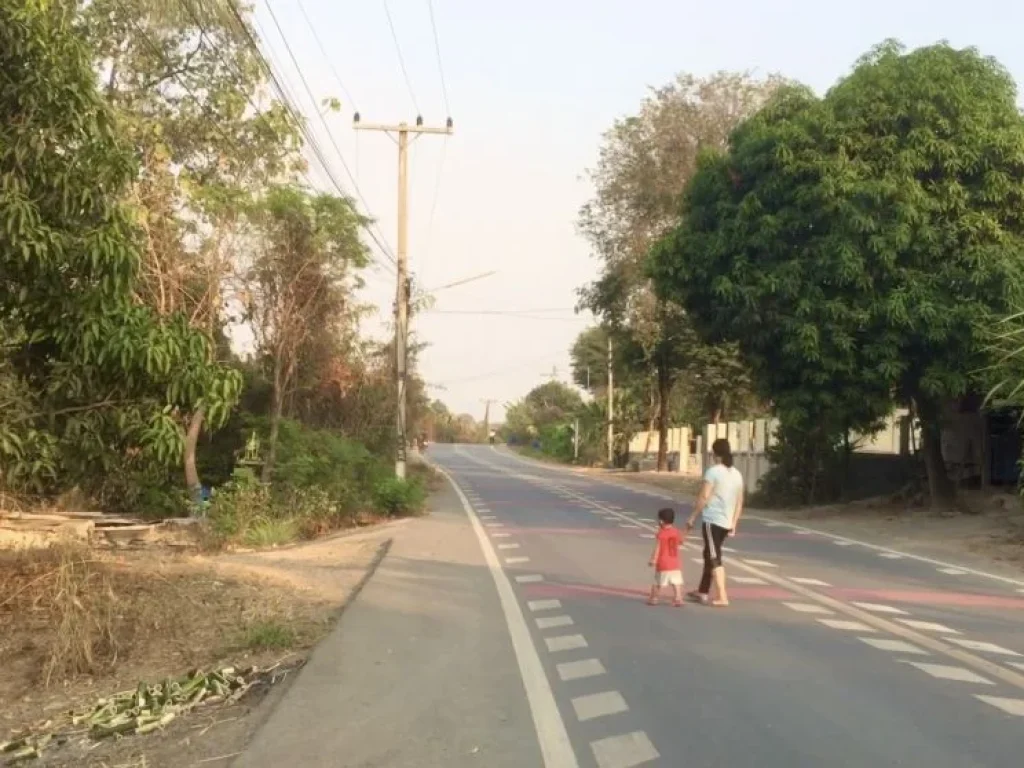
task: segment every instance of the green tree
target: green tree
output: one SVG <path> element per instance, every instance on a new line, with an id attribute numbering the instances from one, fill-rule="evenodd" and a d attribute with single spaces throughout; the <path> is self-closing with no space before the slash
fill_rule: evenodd
<path id="1" fill-rule="evenodd" d="M 590 174 L 596 196 L 580 210 L 579 229 L 592 243 L 603 263 L 601 277 L 581 292 L 582 304 L 640 345 L 649 376 L 656 384 L 660 444 L 658 468 L 667 469 L 667 435 L 673 387 L 699 359 L 716 363 L 722 355 L 703 354 L 699 347 L 701 342 L 681 307 L 653 293 L 645 266 L 653 245 L 679 223 L 679 200 L 696 168 L 700 152 L 709 148 L 723 148 L 738 122 L 758 109 L 782 81 L 775 76 L 761 82 L 745 74 L 719 72 L 705 79 L 682 74 L 666 87 L 655 90 L 642 104 L 639 114 L 618 121 L 604 137 L 597 166 Z"/>
<path id="2" fill-rule="evenodd" d="M 240 376 L 215 364 L 208 338 L 189 329 L 187 318 L 179 313 L 161 317 L 134 300 L 140 262 L 137 222 L 121 200 L 136 171 L 131 153 L 119 132 L 114 115 L 97 90 L 90 49 L 77 30 L 73 4 L 55 3 L 5 3 L 0 6 L 0 275 L 0 326 L 5 332 L 3 352 L 8 375 L 32 396 L 29 408 L 10 414 L 4 410 L 1 446 L 35 443 L 46 433 L 48 451 L 38 450 L 30 466 L 5 470 L 5 478 L 60 477 L 66 482 L 100 482 L 112 465 L 119 463 L 170 465 L 181 460 L 183 435 L 176 413 L 204 407 L 215 423 L 224 419 L 238 396 Z M 17 459 L 16 451 L 4 450 L 5 466 Z M 44 454 L 54 459 L 48 470 L 40 463 Z"/>
<path id="3" fill-rule="evenodd" d="M 785 428 L 803 434 L 808 454 L 844 443 L 849 430 L 869 431 L 897 400 L 914 403 L 923 426 L 923 450 L 933 504 L 948 504 L 954 492 L 942 459 L 940 435 L 943 404 L 971 392 L 973 372 L 986 366 L 985 342 L 978 329 L 1020 304 L 1024 261 L 1021 201 L 1024 197 L 1024 131 L 1012 79 L 997 63 L 975 52 L 938 45 L 906 53 L 895 43 L 885 43 L 862 59 L 852 74 L 819 99 L 803 89 L 790 89 L 734 134 L 729 154 L 707 158 L 690 186 L 686 220 L 657 253 L 654 270 L 661 290 L 683 304 L 711 337 L 737 341 L 779 412 Z"/>

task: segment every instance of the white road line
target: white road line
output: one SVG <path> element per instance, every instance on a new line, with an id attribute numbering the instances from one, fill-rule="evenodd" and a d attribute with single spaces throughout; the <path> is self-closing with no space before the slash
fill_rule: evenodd
<path id="1" fill-rule="evenodd" d="M 897 615 L 908 615 L 907 612 L 895 607 L 881 604 L 861 602 L 853 602 L 852 605 L 867 611 L 884 614 Z"/>
<path id="2" fill-rule="evenodd" d="M 799 530 L 795 532 L 798 535 L 811 535 L 812 531 L 803 530 Z"/>
<path id="3" fill-rule="evenodd" d="M 520 543 L 501 543 L 496 546 L 500 550 L 514 550 L 520 548 Z"/>
<path id="4" fill-rule="evenodd" d="M 656 538 L 655 534 L 649 533 L 640 533 L 642 534 L 638 534 L 639 538 L 648 539 L 654 539 Z"/>
<path id="5" fill-rule="evenodd" d="M 572 618 L 566 615 L 550 617 L 540 617 L 536 619 L 536 622 L 538 629 L 549 629 L 553 628 L 573 625 L 574 623 Z"/>
<path id="6" fill-rule="evenodd" d="M 832 619 L 821 618 L 817 620 L 824 625 L 834 629 L 847 631 L 872 633 L 877 631 L 873 627 L 854 620 Z"/>
<path id="7" fill-rule="evenodd" d="M 498 557 L 466 497 L 450 475 L 438 467 L 439 474 L 446 478 L 458 497 L 476 535 L 489 571 L 495 584 L 526 693 L 545 768 L 578 768 L 578 763 L 552 690 L 513 589 L 499 562 Z"/>
<path id="8" fill-rule="evenodd" d="M 827 587 L 831 587 L 832 585 L 826 582 L 814 578 L 794 577 L 790 577 L 791 580 L 799 584 L 808 586 Z"/>
<path id="9" fill-rule="evenodd" d="M 759 577 L 743 576 L 730 576 L 727 581 L 739 584 L 756 585 L 766 585 L 769 583 Z"/>
<path id="10" fill-rule="evenodd" d="M 530 557 L 510 557 L 505 559 L 505 563 L 509 565 L 513 565 L 526 563 L 530 561 Z"/>
<path id="11" fill-rule="evenodd" d="M 927 651 L 905 641 L 886 638 L 872 638 L 860 637 L 859 640 L 877 649 L 897 653 L 903 653 L 921 655 L 928 655 Z"/>
<path id="12" fill-rule="evenodd" d="M 818 604 L 790 602 L 785 602 L 782 604 L 792 610 L 800 613 L 826 615 L 834 615 L 834 611 Z"/>
<path id="13" fill-rule="evenodd" d="M 1007 662 L 1009 666 L 1013 667 L 1022 671 L 1024 671 L 1024 663 L 1020 662 Z"/>
<path id="14" fill-rule="evenodd" d="M 767 561 L 759 560 L 747 559 L 743 561 L 743 562 L 749 565 L 765 568 L 776 568 L 777 566 L 773 563 Z"/>
<path id="15" fill-rule="evenodd" d="M 489 515 L 481 515 L 479 516 L 481 520 L 495 520 L 497 519 L 495 515 L 491 514 Z"/>
<path id="16" fill-rule="evenodd" d="M 539 574 L 527 574 L 523 575 L 519 575 L 515 577 L 515 581 L 522 584 L 525 583 L 535 583 L 543 581 L 543 576 Z"/>
<path id="17" fill-rule="evenodd" d="M 622 528 L 631 529 L 636 529 L 638 526 L 634 524 L 630 523 L 620 523 L 618 527 Z"/>
<path id="18" fill-rule="evenodd" d="M 911 619 L 897 619 L 895 620 L 907 626 L 918 630 L 934 632 L 947 635 L 959 635 L 959 631 L 938 623 Z"/>
<path id="19" fill-rule="evenodd" d="M 735 553 L 738 551 L 735 549 L 730 547 L 724 546 L 722 548 L 724 552 L 731 553 Z"/>
<path id="20" fill-rule="evenodd" d="M 776 522 L 762 519 L 760 521 L 763 526 L 773 528 L 780 527 L 784 524 Z"/>
<path id="21" fill-rule="evenodd" d="M 879 554 L 879 557 L 887 559 L 891 559 L 895 560 L 904 558 L 904 556 L 900 554 L 889 552 L 883 552 Z"/>
<path id="22" fill-rule="evenodd" d="M 588 645 L 586 640 L 581 634 L 576 634 L 545 638 L 545 642 L 550 653 L 586 648 Z"/>
<path id="23" fill-rule="evenodd" d="M 508 532 L 496 532 L 491 534 L 491 538 L 496 539 L 504 538 L 508 538 L 512 536 L 512 534 Z"/>
<path id="24" fill-rule="evenodd" d="M 489 522 L 485 524 L 485 527 L 490 528 L 499 528 L 504 527 L 504 524 L 496 522 Z"/>
<path id="25" fill-rule="evenodd" d="M 571 702 L 579 721 L 584 722 L 598 718 L 627 711 L 629 707 L 619 691 L 607 691 L 599 693 L 586 695 L 573 698 Z"/>
<path id="26" fill-rule="evenodd" d="M 527 605 L 530 611 L 535 612 L 545 610 L 561 609 L 562 605 L 559 599 L 546 599 L 544 600 L 540 600 L 528 601 Z"/>
<path id="27" fill-rule="evenodd" d="M 972 651 L 990 653 L 998 655 L 1017 657 L 1022 655 L 1017 652 L 992 643 L 961 638 L 950 637 L 945 639 L 949 642 L 960 646 Z"/>
<path id="28" fill-rule="evenodd" d="M 984 702 L 996 707 L 1009 714 L 1017 716 L 1024 717 L 1024 699 L 1015 699 L 1000 697 L 995 697 L 975 694 L 976 698 Z"/>
<path id="29" fill-rule="evenodd" d="M 963 575 L 967 575 L 967 571 L 958 568 L 950 567 L 943 568 L 939 568 L 938 571 L 943 574 L 959 576 Z"/>
<path id="30" fill-rule="evenodd" d="M 588 659 L 584 660 L 560 663 L 556 665 L 556 671 L 558 672 L 560 679 L 564 682 L 598 676 L 606 674 L 606 670 L 600 660 L 596 659 Z"/>
<path id="31" fill-rule="evenodd" d="M 636 731 L 631 733 L 609 737 L 591 742 L 591 746 L 598 768 L 632 768 L 658 759 L 660 755 L 644 731 Z"/>
<path id="32" fill-rule="evenodd" d="M 854 542 L 846 540 L 833 540 L 833 543 L 838 546 L 844 546 L 842 547 L 851 546 L 855 543 Z"/>
<path id="33" fill-rule="evenodd" d="M 994 683 L 966 668 L 940 664 L 906 661 L 906 663 L 917 668 L 938 679 L 989 685 Z"/>

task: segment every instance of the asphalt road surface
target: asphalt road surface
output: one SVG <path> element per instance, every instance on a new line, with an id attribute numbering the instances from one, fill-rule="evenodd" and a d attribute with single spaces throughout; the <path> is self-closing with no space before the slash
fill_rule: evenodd
<path id="1" fill-rule="evenodd" d="M 503 616 L 521 682 L 505 695 L 527 701 L 538 752 L 532 757 L 547 768 L 656 766 L 751 768 L 918 766 L 929 768 L 1021 768 L 1024 764 L 1024 581 L 846 539 L 748 514 L 726 552 L 731 608 L 646 606 L 655 511 L 672 500 L 666 493 L 632 489 L 481 446 L 434 446 L 428 455 L 457 484 L 469 527 L 475 534 L 491 578 L 486 586 Z M 699 540 L 694 536 L 684 551 L 687 588 L 695 587 L 700 571 Z M 680 516 L 687 512 L 685 504 L 674 503 Z"/>

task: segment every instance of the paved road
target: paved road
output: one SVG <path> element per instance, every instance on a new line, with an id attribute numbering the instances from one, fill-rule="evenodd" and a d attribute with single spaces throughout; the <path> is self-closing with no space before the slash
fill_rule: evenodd
<path id="1" fill-rule="evenodd" d="M 513 653 L 523 685 L 506 688 L 507 696 L 528 702 L 540 753 L 535 763 L 523 752 L 520 764 L 551 768 L 652 766 L 770 768 L 896 766 L 1020 768 L 1024 761 L 1024 583 L 751 516 L 730 546 L 731 609 L 649 607 L 644 604 L 654 512 L 667 501 L 662 492 L 635 490 L 531 462 L 489 447 L 435 447 L 429 452 L 459 486 L 493 582 L 483 587 L 501 610 L 511 642 L 493 660 L 494 668 L 508 670 Z M 700 570 L 696 542 L 689 544 L 685 575 L 692 587 Z"/>

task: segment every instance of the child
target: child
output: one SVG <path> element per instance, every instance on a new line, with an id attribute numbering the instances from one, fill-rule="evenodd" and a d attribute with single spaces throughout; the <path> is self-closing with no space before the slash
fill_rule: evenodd
<path id="1" fill-rule="evenodd" d="M 666 586 L 671 585 L 674 591 L 673 606 L 682 607 L 683 587 L 683 579 L 679 551 L 684 537 L 674 525 L 675 513 L 672 508 L 664 508 L 658 511 L 659 527 L 655 548 L 649 563 L 655 570 L 655 582 L 651 587 L 648 605 L 657 605 L 660 590 Z"/>

